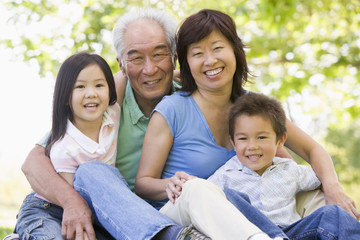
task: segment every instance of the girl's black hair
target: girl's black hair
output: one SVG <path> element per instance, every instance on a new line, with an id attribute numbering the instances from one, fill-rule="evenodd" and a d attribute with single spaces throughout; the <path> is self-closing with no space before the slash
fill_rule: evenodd
<path id="1" fill-rule="evenodd" d="M 92 54 L 85 52 L 81 52 L 71 56 L 63 62 L 59 70 L 56 80 L 53 98 L 52 123 L 51 134 L 45 152 L 47 156 L 49 156 L 51 147 L 55 142 L 64 137 L 67 127 L 67 120 L 73 121 L 73 115 L 70 104 L 71 104 L 72 93 L 77 77 L 82 70 L 89 65 L 94 64 L 98 65 L 102 69 L 109 87 L 109 105 L 116 104 L 117 98 L 114 80 L 112 72 L 107 62 L 100 56 L 96 54 Z"/>

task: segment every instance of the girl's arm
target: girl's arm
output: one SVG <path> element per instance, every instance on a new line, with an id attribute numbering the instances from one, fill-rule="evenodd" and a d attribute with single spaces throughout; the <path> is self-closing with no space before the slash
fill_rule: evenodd
<path id="1" fill-rule="evenodd" d="M 287 119 L 286 126 L 288 134 L 288 137 L 285 143 L 285 147 L 286 146 L 309 163 L 322 183 L 323 189 L 325 196 L 327 204 L 335 204 L 340 206 L 346 210 L 350 214 L 355 218 L 359 220 L 360 214 L 356 208 L 354 201 L 349 197 L 345 194 L 338 180 L 331 157 L 329 155 L 321 145 L 299 128 L 292 123 Z"/>
<path id="2" fill-rule="evenodd" d="M 120 106 L 122 105 L 122 103 L 125 93 L 126 88 L 127 80 L 126 76 L 124 75 L 122 71 L 120 71 L 114 74 L 114 76 L 115 85 L 117 96 L 117 101 Z"/>
<path id="3" fill-rule="evenodd" d="M 169 127 L 164 117 L 156 111 L 152 116 L 146 131 L 140 161 L 139 167 L 136 178 L 135 187 L 135 191 L 140 197 L 153 200 L 162 200 L 168 198 L 173 202 L 180 194 L 183 183 L 184 182 L 192 177 L 184 172 L 177 172 L 172 178 L 164 179 L 160 179 L 162 171 L 173 143 L 172 135 Z"/>

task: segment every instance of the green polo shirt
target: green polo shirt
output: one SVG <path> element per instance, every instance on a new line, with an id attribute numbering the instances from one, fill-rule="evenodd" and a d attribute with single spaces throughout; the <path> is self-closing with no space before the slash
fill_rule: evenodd
<path id="1" fill-rule="evenodd" d="M 122 103 L 121 111 L 120 124 L 118 134 L 117 152 L 116 161 L 116 166 L 129 185 L 130 189 L 134 191 L 135 180 L 139 164 L 140 157 L 146 129 L 149 123 L 149 118 L 145 117 L 138 105 L 136 101 L 130 84 L 127 84 L 124 99 Z M 171 92 L 175 92 L 175 87 L 179 87 L 179 83 L 173 82 L 174 86 Z"/>
<path id="2" fill-rule="evenodd" d="M 136 101 L 130 84 L 127 84 L 124 99 L 122 103 L 120 120 L 120 124 L 118 134 L 117 152 L 116 161 L 116 166 L 127 182 L 131 190 L 134 191 L 135 179 L 137 173 L 141 152 L 142 147 L 147 126 L 149 122 L 149 118 L 144 116 L 138 105 Z"/>

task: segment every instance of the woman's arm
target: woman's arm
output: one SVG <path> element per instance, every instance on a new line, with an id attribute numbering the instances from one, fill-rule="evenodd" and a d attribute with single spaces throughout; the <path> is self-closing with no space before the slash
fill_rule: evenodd
<path id="1" fill-rule="evenodd" d="M 92 240 L 96 239 L 91 219 L 92 213 L 87 203 L 75 189 L 70 185 L 60 176 L 56 173 L 50 160 L 45 154 L 45 148 L 37 145 L 30 152 L 22 166 L 22 169 L 33 190 L 46 198 L 50 201 L 60 206 L 64 209 L 62 225 L 63 236 L 67 236 L 68 239 L 72 239 L 75 235 L 82 237 L 85 230 L 89 239 Z M 83 229 L 80 231 L 75 231 L 78 229 Z"/>
<path id="2" fill-rule="evenodd" d="M 340 206 L 358 220 L 360 216 L 360 213 L 356 209 L 354 201 L 349 197 L 345 194 L 338 180 L 331 157 L 329 155 L 321 145 L 303 131 L 288 120 L 287 119 L 286 128 L 287 126 L 288 137 L 285 143 L 285 147 L 286 146 L 309 163 L 322 183 L 323 188 L 325 195 L 327 204 L 336 204 Z"/>
<path id="3" fill-rule="evenodd" d="M 164 117 L 156 111 L 152 116 L 146 131 L 141 155 L 140 162 L 135 184 L 135 191 L 140 197 L 153 200 L 162 200 L 168 198 L 173 202 L 180 194 L 183 182 L 191 178 L 191 176 L 183 172 L 177 172 L 172 178 L 164 179 L 160 179 L 164 166 L 173 143 L 173 138 L 169 127 Z"/>

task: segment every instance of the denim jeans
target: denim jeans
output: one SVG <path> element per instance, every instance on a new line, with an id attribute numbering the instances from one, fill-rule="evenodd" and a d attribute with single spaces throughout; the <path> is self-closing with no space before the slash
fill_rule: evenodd
<path id="1" fill-rule="evenodd" d="M 17 216 L 17 221 L 15 229 L 19 235 L 21 239 L 27 240 L 32 239 L 50 239 L 63 240 L 61 233 L 61 223 L 62 215 L 63 211 L 61 207 L 54 205 L 35 196 L 35 193 L 29 193 L 24 200 L 22 205 Z"/>
<path id="2" fill-rule="evenodd" d="M 360 239 L 360 223 L 343 209 L 341 207 L 334 205 L 327 205 L 320 208 L 308 216 L 282 229 L 288 235 L 290 239 L 297 240 L 319 239 L 326 240 L 356 240 Z"/>
<path id="3" fill-rule="evenodd" d="M 269 220 L 259 211 L 253 207 L 249 207 L 250 201 L 247 195 L 230 189 L 225 189 L 224 191 L 229 201 L 233 203 L 251 222 L 256 223 L 259 228 L 273 238 L 276 236 L 280 236 L 279 233 L 280 228 L 290 240 L 313 240 L 317 239 L 328 240 L 356 240 L 360 239 L 360 223 L 344 210 L 340 207 L 335 205 L 327 205 L 320 208 L 308 216 L 286 227 L 278 227 Z"/>
<path id="4" fill-rule="evenodd" d="M 89 205 L 97 219 L 100 223 L 114 238 L 118 239 L 141 240 L 150 239 L 167 226 L 175 225 L 175 223 L 159 212 L 149 204 L 133 193 L 128 187 L 126 182 L 117 169 L 105 163 L 95 161 L 93 162 L 87 162 L 81 165 L 75 173 L 74 184 L 74 188 L 82 195 Z"/>
<path id="5" fill-rule="evenodd" d="M 40 239 L 44 240 L 49 239 L 58 240 L 62 240 L 64 239 L 61 234 L 61 224 L 63 212 L 62 208 L 54 204 L 48 202 L 35 196 L 34 192 L 26 196 L 21 207 L 17 216 L 17 221 L 15 229 L 15 232 L 19 234 L 20 239 L 27 240 L 35 240 Z M 108 240 L 112 238 L 102 227 L 98 225 L 94 225 L 96 236 L 98 240 Z"/>
<path id="6" fill-rule="evenodd" d="M 228 200 L 241 212 L 242 212 L 245 217 L 251 222 L 258 226 L 261 230 L 267 234 L 272 238 L 279 237 L 286 239 L 288 238 L 286 234 L 275 224 L 271 221 L 263 214 L 260 211 L 250 204 L 250 200 L 246 194 L 231 189 L 225 188 L 224 192 Z"/>

